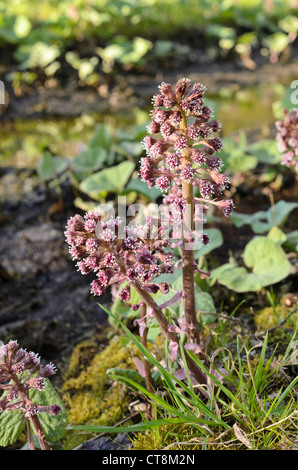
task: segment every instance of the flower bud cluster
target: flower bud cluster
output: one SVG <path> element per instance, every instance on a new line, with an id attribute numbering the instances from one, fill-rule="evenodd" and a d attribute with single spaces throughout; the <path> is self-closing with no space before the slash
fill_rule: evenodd
<path id="1" fill-rule="evenodd" d="M 91 294 L 101 296 L 109 285 L 127 283 L 125 288 L 118 293 L 123 301 L 130 301 L 130 288 L 137 280 L 143 288 L 149 292 L 155 293 L 160 289 L 166 293 L 169 287 L 165 283 L 159 284 L 153 281 L 158 274 L 174 272 L 174 258 L 172 253 L 168 250 L 169 242 L 167 238 L 162 238 L 162 232 L 161 228 L 154 227 L 157 233 L 155 238 L 152 233 L 149 219 L 146 225 L 124 226 L 120 218 L 105 219 L 100 211 L 92 210 L 82 216 L 76 215 L 68 221 L 65 233 L 66 239 L 72 259 L 77 261 L 77 269 L 83 274 L 94 273 L 96 277 L 91 284 Z"/>
<path id="2" fill-rule="evenodd" d="M 225 215 L 229 215 L 233 208 L 232 200 L 224 204 L 218 202 L 224 189 L 229 185 L 228 177 L 220 173 L 223 163 L 217 154 L 223 147 L 222 140 L 218 137 L 214 137 L 214 133 L 218 132 L 222 126 L 217 120 L 212 118 L 213 112 L 209 106 L 204 105 L 204 94 L 207 88 L 198 82 L 192 86 L 190 79 L 184 78 L 177 81 L 175 91 L 169 83 L 162 83 L 159 88 L 160 93 L 153 97 L 153 103 L 152 120 L 148 126 L 148 136 L 142 141 L 147 155 L 141 161 L 140 171 L 141 179 L 151 187 L 156 186 L 163 192 L 168 192 L 173 185 L 180 187 L 185 183 L 190 183 L 199 190 L 201 197 L 200 201 L 204 200 L 217 206 Z"/>
<path id="3" fill-rule="evenodd" d="M 294 109 L 288 110 L 285 108 L 283 108 L 284 120 L 278 120 L 275 124 L 278 131 L 276 137 L 278 144 L 278 148 L 282 155 L 282 164 L 288 167 L 293 167 L 298 174 L 298 109 Z"/>
<path id="4" fill-rule="evenodd" d="M 34 403 L 28 398 L 28 390 L 33 389 L 39 391 L 44 390 L 46 383 L 45 379 L 56 373 L 56 368 L 52 363 L 42 366 L 39 356 L 33 352 L 28 352 L 24 349 L 19 347 L 17 341 L 10 340 L 8 344 L 0 346 L 0 389 L 4 390 L 3 394 L 0 398 L 0 414 L 5 410 L 12 410 L 19 409 L 25 413 L 25 417 L 29 418 L 37 413 L 46 411 L 53 415 L 57 415 L 62 409 L 57 405 L 42 406 Z"/>

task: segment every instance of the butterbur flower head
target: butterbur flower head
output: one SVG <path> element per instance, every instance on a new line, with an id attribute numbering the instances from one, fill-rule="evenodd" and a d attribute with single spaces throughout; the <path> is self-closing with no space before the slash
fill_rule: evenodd
<path id="1" fill-rule="evenodd" d="M 183 78 L 179 80 L 178 81 L 176 85 L 176 96 L 179 101 L 181 101 L 185 96 L 191 85 L 191 80 L 187 78 Z"/>
<path id="2" fill-rule="evenodd" d="M 127 286 L 119 292 L 119 296 L 122 301 L 127 302 L 130 300 L 131 296 L 130 286 Z"/>
<path id="3" fill-rule="evenodd" d="M 120 218 L 105 221 L 98 216 L 96 230 L 91 232 L 84 230 L 87 225 L 83 223 L 79 235 L 86 240 L 85 248 L 79 252 L 77 266 L 82 274 L 94 274 L 95 278 L 91 282 L 91 293 L 96 296 L 101 296 L 110 285 L 120 285 L 127 280 L 129 284 L 138 281 L 145 288 L 151 286 L 154 277 L 166 269 L 163 265 L 167 265 L 166 256 L 166 244 L 163 240 L 161 228 L 154 238 L 149 237 L 151 220 L 149 219 L 145 225 L 123 227 Z M 130 299 L 130 286 L 120 290 L 120 298 L 127 303 Z M 159 179 L 160 187 L 166 190 L 170 184 L 170 180 L 166 175 Z M 72 256 L 75 246 L 73 237 L 71 237 L 70 252 Z M 90 221 L 90 212 L 83 218 Z M 119 239 L 118 228 L 122 227 L 121 236 Z M 155 271 L 151 267 L 155 265 Z"/>
<path id="4" fill-rule="evenodd" d="M 49 363 L 42 368 L 39 373 L 39 376 L 45 378 L 54 375 L 57 371 L 56 367 L 53 363 Z"/>
<path id="5" fill-rule="evenodd" d="M 282 153 L 281 159 L 281 163 L 286 166 L 294 169 L 298 174 L 298 109 L 294 109 L 288 110 L 284 107 L 283 110 L 284 118 L 279 120 L 275 123 L 277 131 L 278 131 L 276 137 L 278 144 L 278 150 Z"/>
<path id="6" fill-rule="evenodd" d="M 177 151 L 185 149 L 188 145 L 188 141 L 186 137 L 182 135 L 183 136 L 178 137 L 175 142 L 174 147 Z"/>
<path id="7" fill-rule="evenodd" d="M 37 391 L 42 391 L 46 386 L 46 377 L 53 375 L 57 371 L 52 362 L 42 367 L 40 357 L 32 351 L 29 352 L 19 347 L 17 341 L 10 341 L 9 343 L 0 347 L 0 389 L 5 390 L 5 397 L 0 400 L 0 414 L 5 410 L 12 410 L 19 409 L 24 412 L 25 418 L 29 419 L 34 415 L 42 411 L 48 411 L 48 407 L 41 406 L 35 403 L 29 398 L 28 392 L 31 388 Z M 51 405 L 55 407 L 58 405 Z"/>
<path id="8" fill-rule="evenodd" d="M 182 168 L 181 173 L 181 179 L 186 182 L 192 182 L 194 178 L 195 172 L 191 164 L 188 164 Z"/>
<path id="9" fill-rule="evenodd" d="M 42 391 L 45 387 L 45 380 L 44 378 L 39 376 L 40 377 L 32 377 L 25 383 L 28 385 L 38 391 Z"/>
<path id="10" fill-rule="evenodd" d="M 171 180 L 166 176 L 160 176 L 156 181 L 156 186 L 162 191 L 167 191 L 169 189 L 171 182 Z"/>
<path id="11" fill-rule="evenodd" d="M 229 216 L 233 210 L 234 208 L 234 204 L 232 200 L 230 199 L 231 200 L 227 200 L 217 201 L 216 203 L 217 207 L 223 212 L 225 216 Z"/>
<path id="12" fill-rule="evenodd" d="M 221 125 L 219 121 L 213 118 L 212 109 L 204 104 L 204 96 L 207 89 L 203 84 L 199 83 L 192 84 L 189 78 L 181 78 L 173 88 L 169 83 L 162 83 L 159 87 L 160 94 L 155 95 L 153 101 L 152 121 L 148 127 L 149 135 L 144 140 L 144 145 L 149 158 L 142 158 L 140 171 L 142 180 L 146 182 L 150 188 L 156 186 L 163 192 L 171 192 L 174 185 L 180 186 L 185 182 L 199 189 L 201 198 L 212 204 L 220 198 L 228 183 L 226 176 L 220 174 L 223 163 L 218 154 L 223 147 L 221 138 L 214 135 L 220 131 Z M 150 134 L 154 133 L 154 139 Z"/>
<path id="13" fill-rule="evenodd" d="M 102 283 L 99 279 L 96 279 L 91 282 L 91 293 L 96 296 L 101 296 L 103 293 L 105 289 L 104 290 L 104 286 Z"/>
<path id="14" fill-rule="evenodd" d="M 59 405 L 53 404 L 55 405 L 50 405 L 48 408 L 48 412 L 53 416 L 55 416 L 59 414 L 61 410 L 61 407 Z"/>

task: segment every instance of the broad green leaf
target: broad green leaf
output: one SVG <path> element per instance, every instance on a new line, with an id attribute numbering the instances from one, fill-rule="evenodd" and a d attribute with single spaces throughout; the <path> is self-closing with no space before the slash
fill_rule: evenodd
<path id="1" fill-rule="evenodd" d="M 265 163 L 275 164 L 280 162 L 281 158 L 280 152 L 278 150 L 278 145 L 276 140 L 270 139 L 265 139 L 254 143 L 247 147 L 247 152 L 257 157 L 260 162 Z"/>
<path id="2" fill-rule="evenodd" d="M 292 33 L 296 35 L 297 35 L 298 31 L 298 20 L 297 16 L 291 15 L 286 15 L 285 17 L 281 19 L 278 23 L 279 27 L 288 33 Z"/>
<path id="3" fill-rule="evenodd" d="M 219 155 L 223 162 L 225 171 L 228 170 L 232 172 L 232 173 L 243 172 L 253 169 L 257 166 L 258 160 L 256 156 L 247 154 L 246 151 L 246 141 L 245 134 L 239 134 L 237 141 L 230 137 L 228 137 L 223 139 L 224 147 L 221 151 Z"/>
<path id="4" fill-rule="evenodd" d="M 175 268 L 174 273 L 170 274 L 162 274 L 156 277 L 155 280 L 156 283 L 166 282 L 172 286 L 174 288 L 178 287 L 177 288 L 177 290 L 180 290 L 179 287 L 181 285 L 182 279 L 182 273 L 181 269 L 177 268 Z M 177 284 L 174 283 L 177 281 Z"/>
<path id="5" fill-rule="evenodd" d="M 287 34 L 281 32 L 277 32 L 273 34 L 265 37 L 262 42 L 263 42 L 264 46 L 268 47 L 269 50 L 273 52 L 280 53 L 288 46 L 290 40 Z"/>
<path id="6" fill-rule="evenodd" d="M 39 41 L 34 44 L 26 44 L 20 45 L 15 54 L 16 59 L 21 62 L 20 67 L 22 70 L 39 67 L 43 68 L 47 66 L 60 56 L 61 52 L 60 48 L 56 44 L 49 45 L 41 41 Z"/>
<path id="7" fill-rule="evenodd" d="M 239 292 L 258 291 L 266 286 L 274 284 L 282 280 L 288 276 L 291 269 L 291 265 L 287 259 L 282 248 L 268 237 L 257 236 L 247 244 L 244 251 L 244 262 L 246 267 L 236 265 L 232 263 L 228 263 L 215 269 L 211 273 L 211 279 L 216 280 L 230 289 Z"/>
<path id="8" fill-rule="evenodd" d="M 109 63 L 115 61 L 117 61 L 123 64 L 135 64 L 139 63 L 146 54 L 153 46 L 152 42 L 140 37 L 137 37 L 132 40 L 126 40 L 126 38 L 122 36 L 117 36 L 113 43 L 103 49 L 104 48 L 97 48 L 96 51 L 100 56 L 104 62 Z"/>
<path id="9" fill-rule="evenodd" d="M 256 291 L 261 290 L 262 286 L 257 278 L 247 271 L 245 267 L 236 267 L 228 263 L 216 269 L 211 272 L 211 279 L 216 280 L 221 284 L 236 292 L 243 292 Z"/>
<path id="10" fill-rule="evenodd" d="M 86 178 L 80 185 L 80 189 L 85 193 L 95 197 L 104 191 L 109 192 L 116 193 L 122 190 L 129 179 L 132 173 L 135 166 L 133 162 L 129 161 L 125 161 L 113 167 L 102 170 Z"/>
<path id="11" fill-rule="evenodd" d="M 99 124 L 94 134 L 89 143 L 90 148 L 105 148 L 106 150 L 110 150 L 113 144 L 113 138 L 106 125 L 102 124 Z"/>
<path id="12" fill-rule="evenodd" d="M 85 150 L 78 155 L 78 156 L 73 159 L 72 164 L 75 169 L 79 171 L 83 171 L 90 172 L 97 170 L 103 166 L 107 159 L 107 149 L 99 147 L 94 147 Z"/>
<path id="13" fill-rule="evenodd" d="M 212 24 L 207 24 L 206 28 L 206 32 L 208 36 L 216 37 L 222 39 L 235 39 L 236 34 L 234 29 L 233 28 L 221 25 L 222 24 L 210 23 Z"/>
<path id="14" fill-rule="evenodd" d="M 284 108 L 290 110 L 297 107 L 298 102 L 297 97 L 297 91 L 298 82 L 297 80 L 293 80 L 290 87 L 288 88 L 287 89 L 283 98 L 283 99 L 275 101 L 272 105 L 273 113 L 275 118 L 278 119 L 284 119 L 284 114 L 282 110 Z"/>
<path id="15" fill-rule="evenodd" d="M 294 209 L 298 208 L 298 203 L 294 202 L 289 202 L 282 200 L 280 200 L 275 204 L 273 208 L 271 207 L 268 211 L 268 218 L 269 222 L 273 224 L 276 218 L 277 224 L 279 227 L 283 226 L 287 219 L 289 215 Z"/>
<path id="16" fill-rule="evenodd" d="M 134 142 L 127 140 L 123 140 L 118 146 L 120 153 L 124 154 L 124 155 L 133 157 L 137 157 L 141 154 L 143 150 L 143 145 L 139 142 Z"/>
<path id="17" fill-rule="evenodd" d="M 26 37 L 29 33 L 31 29 L 31 23 L 27 16 L 22 15 L 18 15 L 15 22 L 13 29 L 16 35 L 19 39 L 22 39 Z"/>
<path id="18" fill-rule="evenodd" d="M 253 275 L 257 276 L 263 286 L 266 286 L 278 282 L 286 277 L 290 273 L 291 265 L 287 259 L 282 248 L 267 237 L 263 237 L 259 236 L 250 241 L 247 245 L 244 251 L 244 262 L 248 268 L 252 268 Z"/>
<path id="19" fill-rule="evenodd" d="M 65 429 L 68 421 L 65 407 L 60 397 L 51 383 L 47 378 L 46 381 L 46 386 L 43 391 L 38 391 L 31 389 L 29 393 L 29 397 L 31 398 L 34 403 L 43 406 L 47 406 L 56 404 L 61 407 L 61 411 L 58 415 L 54 416 L 47 412 L 42 412 L 38 414 L 39 419 L 44 432 L 46 437 L 49 442 L 54 442 L 58 440 L 63 437 L 65 433 Z"/>
<path id="20" fill-rule="evenodd" d="M 277 244 L 282 245 L 287 239 L 287 237 L 285 233 L 279 228 L 274 226 L 275 227 L 272 227 L 267 236 L 267 237 L 273 241 Z"/>
<path id="21" fill-rule="evenodd" d="M 286 236 L 286 240 L 284 244 L 285 248 L 290 250 L 295 251 L 298 253 L 298 230 L 288 233 Z"/>
<path id="22" fill-rule="evenodd" d="M 198 291 L 197 288 L 195 293 L 196 301 L 196 306 L 198 310 L 202 313 L 206 312 L 210 312 L 215 313 L 216 311 L 214 303 L 212 296 L 208 293 L 203 291 Z M 213 315 L 212 318 L 214 319 Z"/>
<path id="23" fill-rule="evenodd" d="M 220 230 L 216 228 L 212 228 L 210 229 L 205 229 L 203 230 L 204 234 L 208 235 L 209 239 L 209 244 L 207 245 L 202 245 L 201 249 L 195 250 L 194 251 L 194 258 L 196 259 L 202 256 L 205 256 L 215 249 L 222 245 L 223 243 L 223 238 L 222 234 Z"/>
<path id="24" fill-rule="evenodd" d="M 213 323 L 216 319 L 215 315 L 212 315 L 212 313 L 216 313 L 216 310 L 212 296 L 208 293 L 203 291 L 198 291 L 196 288 L 195 297 L 196 303 L 196 307 L 198 310 L 200 315 L 199 319 L 202 323 L 203 324 Z"/>
<path id="25" fill-rule="evenodd" d="M 146 197 L 152 201 L 156 200 L 157 198 L 161 196 L 161 192 L 158 188 L 152 187 L 154 188 L 149 188 L 146 182 L 145 182 L 138 178 L 132 178 L 122 192 L 121 195 L 123 195 L 127 194 L 132 191 L 145 195 Z"/>
<path id="26" fill-rule="evenodd" d="M 13 411 L 9 411 L 5 410 L 0 416 L 0 446 L 5 447 L 14 443 L 18 439 L 19 435 L 23 432 L 25 428 L 25 424 L 24 413 L 18 410 Z"/>
<path id="27" fill-rule="evenodd" d="M 46 152 L 38 163 L 36 169 L 39 177 L 46 181 L 54 179 L 56 177 L 67 169 L 68 165 L 67 161 L 61 157 L 53 156 L 50 153 Z"/>
<path id="28" fill-rule="evenodd" d="M 37 391 L 31 388 L 29 392 L 29 397 L 35 405 L 47 406 L 55 404 L 61 407 L 61 411 L 58 415 L 54 416 L 47 412 L 42 412 L 38 414 L 38 417 L 48 442 L 55 442 L 64 436 L 67 423 L 67 414 L 63 403 L 60 397 L 48 379 L 46 379 L 46 388 L 42 391 Z M 5 410 L 0 416 L 0 446 L 5 447 L 14 443 L 25 429 L 26 421 L 24 417 L 24 413 L 20 410 L 10 411 Z"/>
<path id="29" fill-rule="evenodd" d="M 231 218 L 236 227 L 240 227 L 246 224 L 250 225 L 252 229 L 255 233 L 260 234 L 267 232 L 274 226 L 282 227 L 286 221 L 291 211 L 298 207 L 298 203 L 283 201 L 285 200 L 280 200 L 273 206 L 275 207 L 271 207 L 266 211 L 259 211 L 252 214 L 245 214 L 234 212 L 231 214 Z"/>

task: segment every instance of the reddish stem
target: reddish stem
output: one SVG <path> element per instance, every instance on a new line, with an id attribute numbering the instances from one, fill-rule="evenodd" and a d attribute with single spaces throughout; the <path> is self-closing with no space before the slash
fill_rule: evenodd
<path id="1" fill-rule="evenodd" d="M 188 341 L 199 345 L 200 341 L 200 335 L 196 312 L 194 278 L 194 258 L 192 249 L 187 249 L 187 245 L 189 242 L 187 234 L 183 234 L 183 248 L 182 255 L 183 277 L 183 286 L 185 295 L 184 299 L 185 315 Z M 182 182 L 182 196 L 185 200 L 187 204 L 187 211 L 186 211 L 183 223 L 183 229 L 189 233 L 193 230 L 194 222 L 193 218 L 194 214 L 193 193 L 193 187 L 191 182 Z M 187 127 L 185 112 L 181 109 L 182 119 L 180 129 L 186 131 Z M 185 157 L 182 164 L 185 165 L 189 162 Z M 183 156 L 187 157 L 187 151 L 185 151 Z"/>

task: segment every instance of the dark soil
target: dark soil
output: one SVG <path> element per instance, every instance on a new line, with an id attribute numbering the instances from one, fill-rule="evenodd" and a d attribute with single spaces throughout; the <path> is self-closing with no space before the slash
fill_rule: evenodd
<path id="1" fill-rule="evenodd" d="M 57 211 L 57 200 L 48 195 L 44 187 L 40 186 L 34 175 L 24 171 L 17 175 L 8 169 L 2 177 L 2 184 L 9 176 L 11 184 L 14 179 L 23 180 L 23 192 L 19 191 L 17 200 L 3 200 L 0 218 L 1 223 L 0 242 L 0 339 L 5 342 L 11 339 L 17 339 L 21 346 L 39 353 L 43 360 L 62 364 L 76 342 L 99 331 L 106 322 L 106 314 L 98 305 L 96 300 L 90 293 L 89 280 L 76 271 L 75 264 L 70 258 L 64 235 L 65 226 L 68 218 L 76 212 L 72 204 L 73 198 L 71 188 L 65 187 L 63 192 L 64 208 Z M 32 191 L 26 193 L 26 185 L 32 182 Z M 105 303 L 109 297 L 108 295 L 100 301 Z"/>

